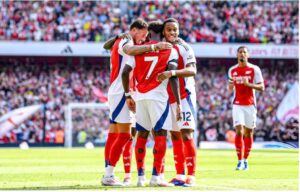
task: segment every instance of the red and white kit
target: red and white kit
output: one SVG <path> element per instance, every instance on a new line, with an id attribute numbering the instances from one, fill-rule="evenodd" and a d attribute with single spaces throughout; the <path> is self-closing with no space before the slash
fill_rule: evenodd
<path id="1" fill-rule="evenodd" d="M 256 84 L 264 82 L 261 71 L 259 67 L 250 63 L 246 64 L 248 65 L 242 67 L 237 64 L 230 68 L 228 72 L 229 82 L 234 84 L 233 110 L 232 109 L 233 121 L 234 126 L 240 125 L 244 125 L 248 128 L 256 128 L 256 112 L 257 114 L 256 103 L 255 90 L 251 88 L 244 85 L 243 83 L 244 79 L 248 79 L 248 82 Z"/>
<path id="2" fill-rule="evenodd" d="M 167 65 L 170 64 L 177 66 L 178 54 L 174 48 L 170 50 L 161 50 L 156 52 L 152 52 L 146 53 L 142 55 L 138 55 L 129 59 L 127 64 L 134 68 L 134 74 L 136 82 L 136 93 L 135 97 L 136 105 L 136 128 L 138 131 L 143 129 L 147 130 L 151 130 L 153 128 L 157 131 L 162 128 L 162 129 L 169 130 L 171 127 L 171 119 L 169 105 L 168 101 L 169 97 L 167 92 L 167 88 L 168 80 L 161 82 L 156 80 L 158 74 L 165 71 L 167 69 Z M 152 44 L 157 43 L 153 41 L 146 44 Z"/>
<path id="3" fill-rule="evenodd" d="M 196 101 L 195 82 L 194 77 L 179 77 L 180 94 L 181 98 L 183 117 L 181 121 L 176 121 L 176 106 L 177 108 L 176 100 L 173 94 L 170 86 L 168 86 L 168 93 L 170 97 L 170 101 L 172 113 L 172 120 L 173 124 L 172 129 L 174 131 L 179 131 L 182 129 L 195 129 L 196 125 L 195 123 L 196 117 Z M 196 60 L 193 49 L 186 43 L 185 42 L 177 44 L 173 47 L 177 50 L 179 56 L 178 63 L 178 70 L 185 68 L 186 65 L 192 63 L 196 63 Z"/>
<path id="4" fill-rule="evenodd" d="M 126 61 L 126 58 L 130 58 L 123 51 L 123 46 L 127 44 L 129 44 L 133 45 L 133 41 L 125 38 L 122 39 L 120 38 L 118 39 L 117 39 L 112 48 L 111 53 L 111 61 L 110 65 L 111 69 L 110 86 L 108 92 L 108 98 L 110 113 L 110 119 L 112 123 L 134 123 L 135 121 L 134 114 L 130 111 L 129 110 L 127 105 L 126 104 L 126 99 L 124 93 L 124 89 L 122 83 L 122 79 L 121 74 L 125 65 Z"/>

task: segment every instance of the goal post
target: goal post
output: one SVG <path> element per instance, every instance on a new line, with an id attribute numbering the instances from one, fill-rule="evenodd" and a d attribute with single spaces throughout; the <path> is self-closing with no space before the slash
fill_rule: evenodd
<path id="1" fill-rule="evenodd" d="M 78 110 L 81 110 L 81 114 L 79 111 L 80 116 L 81 119 L 86 119 L 85 115 L 88 113 L 89 115 L 93 114 L 95 121 L 99 121 L 99 122 L 105 119 L 109 122 L 108 116 L 109 108 L 107 103 L 69 103 L 69 104 L 65 106 L 64 110 L 65 120 L 65 147 L 71 148 L 73 145 L 74 137 L 73 139 L 74 133 L 74 122 L 73 122 L 75 117 L 73 117 L 72 112 L 75 110 L 80 111 Z M 83 129 L 88 129 L 90 125 L 85 124 L 83 120 L 81 127 Z"/>

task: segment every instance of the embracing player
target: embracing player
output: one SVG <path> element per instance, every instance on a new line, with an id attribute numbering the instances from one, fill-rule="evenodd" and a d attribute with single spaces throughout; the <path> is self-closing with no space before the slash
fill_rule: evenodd
<path id="1" fill-rule="evenodd" d="M 173 18 L 170 18 L 164 21 L 162 33 L 166 41 L 172 43 L 179 55 L 178 66 L 178 70 L 166 71 L 158 75 L 158 80 L 162 80 L 173 77 L 178 77 L 179 81 L 182 107 L 182 120 L 178 122 L 175 120 L 174 116 L 176 109 L 175 100 L 174 96 L 170 90 L 170 87 L 168 90 L 170 98 L 171 107 L 173 111 L 173 124 L 171 132 L 170 130 L 173 146 L 173 150 L 176 172 L 176 177 L 169 182 L 177 186 L 193 186 L 195 183 L 196 161 L 196 152 L 197 152 L 195 144 L 193 140 L 193 135 L 196 125 L 196 99 L 195 82 L 194 77 L 196 73 L 196 60 L 192 49 L 185 41 L 178 39 L 179 31 L 179 24 L 177 20 Z M 187 167 L 187 178 L 185 175 L 185 164 Z"/>
<path id="2" fill-rule="evenodd" d="M 168 81 L 166 80 L 160 82 L 156 80 L 158 74 L 166 70 L 166 69 L 173 70 L 177 68 L 178 54 L 175 49 L 169 49 L 171 50 L 154 51 L 132 57 L 128 62 L 123 71 L 123 84 L 126 96 L 126 100 L 127 104 L 131 110 L 135 111 L 136 107 L 136 128 L 138 132 L 136 147 L 135 149 L 138 174 L 138 186 L 145 186 L 145 181 L 146 183 L 144 160 L 146 152 L 146 144 L 149 133 L 153 128 L 155 145 L 153 150 L 154 160 L 153 164 L 152 177 L 150 181 L 150 186 L 173 186 L 161 179 L 160 174 L 162 171 L 166 149 L 166 142 L 167 130 L 170 130 L 172 125 L 168 100 L 167 87 Z M 162 27 L 162 23 L 158 22 L 151 22 L 148 29 L 152 40 L 146 44 L 153 46 L 160 41 L 160 35 Z M 177 105 L 177 120 L 181 119 L 181 109 L 179 93 L 176 79 L 172 78 L 170 81 Z M 129 74 L 132 69 L 134 69 L 134 76 L 137 82 L 135 99 L 134 101 L 129 92 Z"/>
<path id="3" fill-rule="evenodd" d="M 110 113 L 110 121 L 111 123 L 108 136 L 105 147 L 105 173 L 101 181 L 102 185 L 113 186 L 120 186 L 124 185 L 114 176 L 114 169 L 120 157 L 123 152 L 124 148 L 127 148 L 128 153 L 130 152 L 132 143 L 131 133 L 132 123 L 134 123 L 134 115 L 129 110 L 125 102 L 125 98 L 123 86 L 122 87 L 121 73 L 125 65 L 125 58 L 124 48 L 134 44 L 140 44 L 144 43 L 148 34 L 148 24 L 144 20 L 138 19 L 131 24 L 129 34 L 131 37 L 131 39 L 123 38 L 117 38 L 114 44 L 111 49 L 111 74 L 110 87 L 108 93 L 108 98 Z M 126 163 L 131 163 L 130 154 L 126 155 L 126 154 L 122 156 L 128 157 L 128 162 L 124 162 L 125 170 L 126 174 L 125 179 L 125 184 L 130 184 L 130 167 L 126 167 Z"/>

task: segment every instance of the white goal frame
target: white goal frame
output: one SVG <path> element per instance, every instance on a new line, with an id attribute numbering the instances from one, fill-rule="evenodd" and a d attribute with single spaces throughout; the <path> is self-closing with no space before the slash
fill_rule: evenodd
<path id="1" fill-rule="evenodd" d="M 70 103 L 64 107 L 65 123 L 65 139 L 64 146 L 70 148 L 72 147 L 73 134 L 72 133 L 73 129 L 72 114 L 72 110 L 75 108 L 87 109 L 91 109 L 100 108 L 109 110 L 108 103 Z"/>

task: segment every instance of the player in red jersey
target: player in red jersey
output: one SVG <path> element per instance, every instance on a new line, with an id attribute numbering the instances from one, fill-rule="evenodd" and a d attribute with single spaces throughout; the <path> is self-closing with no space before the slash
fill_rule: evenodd
<path id="1" fill-rule="evenodd" d="M 124 55 L 129 54 L 133 55 L 140 54 L 153 50 L 171 49 L 172 45 L 165 42 L 161 42 L 157 44 L 153 45 L 141 45 L 145 40 L 145 29 L 141 30 L 135 30 L 132 23 L 131 29 L 129 33 L 125 34 L 112 38 L 105 43 L 104 48 L 112 50 L 112 54 L 115 53 L 111 59 L 111 63 L 118 63 L 122 62 L 119 67 L 115 64 L 116 68 L 112 66 L 111 77 L 111 81 L 116 82 L 116 87 L 113 83 L 109 91 L 109 95 L 113 95 L 110 104 L 112 124 L 116 117 L 120 119 L 125 116 L 126 120 L 128 117 L 128 113 L 131 117 L 134 115 L 129 113 L 128 109 L 125 107 L 120 110 L 120 106 L 124 106 L 124 94 L 123 89 L 120 85 L 120 77 L 119 73 L 124 65 L 125 59 Z M 129 185 L 131 182 L 131 176 L 130 171 L 131 163 L 132 145 L 132 141 L 135 136 L 135 122 L 133 122 L 131 132 L 132 137 L 127 143 L 124 148 L 123 153 L 123 161 L 125 173 L 125 177 L 122 185 Z M 115 125 L 111 124 L 108 137 L 105 148 L 105 157 L 106 167 L 108 167 L 109 157 L 112 156 L 116 156 L 116 153 L 111 153 L 112 147 L 117 140 L 116 139 L 120 132 Z M 114 177 L 111 176 L 111 181 L 117 181 Z M 129 127 L 125 127 L 125 133 L 128 128 Z M 111 172 L 111 169 L 105 169 L 110 172 Z M 119 96 L 118 92 L 123 92 Z M 141 20 L 137 20 L 136 22 L 141 22 Z M 121 183 L 116 182 L 118 186 Z M 114 102 L 116 101 L 122 101 L 120 102 Z M 143 20 L 143 25 L 145 25 Z M 114 44 L 118 44 L 117 46 Z M 109 175 L 110 173 L 106 174 Z"/>
<path id="2" fill-rule="evenodd" d="M 138 134 L 136 146 L 135 150 L 136 156 L 138 175 L 138 186 L 145 186 L 146 178 L 145 180 L 144 160 L 146 152 L 146 144 L 149 133 L 150 130 L 154 129 L 154 139 L 155 143 L 153 151 L 154 159 L 152 177 L 150 181 L 150 185 L 155 186 L 171 186 L 166 182 L 162 181 L 160 175 L 162 168 L 166 151 L 166 138 L 167 132 L 171 127 L 171 117 L 169 114 L 169 106 L 167 88 L 168 81 L 164 81 L 160 82 L 156 80 L 157 75 L 167 69 L 177 69 L 177 63 L 178 55 L 175 49 L 170 50 L 150 52 L 132 57 L 131 57 L 124 69 L 122 74 L 124 90 L 128 92 L 127 94 L 126 101 L 129 108 L 134 111 L 136 110 L 136 118 L 137 122 L 136 127 Z M 160 39 L 160 34 L 162 27 L 162 23 L 158 22 L 151 22 L 148 29 L 152 40 L 146 44 L 152 45 L 156 44 Z M 129 73 L 134 67 L 134 75 L 136 79 L 136 95 L 134 101 L 129 92 Z M 172 78 L 170 81 L 176 97 L 177 109 L 177 118 L 180 119 L 181 109 L 179 91 L 176 83 L 176 79 Z"/>
<path id="3" fill-rule="evenodd" d="M 131 132 L 131 127 L 134 120 L 134 116 L 129 110 L 125 102 L 125 98 L 124 91 L 121 80 L 121 71 L 123 70 L 125 63 L 125 58 L 124 47 L 135 44 L 141 44 L 145 41 L 148 34 L 148 25 L 144 20 L 138 19 L 131 24 L 129 34 L 133 39 L 120 38 L 116 39 L 116 41 L 111 50 L 111 74 L 110 87 L 108 93 L 108 97 L 110 112 L 110 117 L 111 125 L 109 129 L 109 132 L 105 147 L 105 174 L 101 181 L 103 185 L 114 186 L 119 186 L 124 185 L 114 177 L 114 168 L 122 153 L 125 148 L 128 153 L 130 152 L 132 143 Z M 129 162 L 125 162 L 125 171 L 127 175 L 125 177 L 125 182 L 129 183 L 127 178 L 130 178 L 130 168 L 126 167 L 127 163 L 131 164 L 131 160 L 127 158 L 131 156 L 130 154 L 124 155 L 128 161 Z"/>
<path id="4" fill-rule="evenodd" d="M 164 22 L 163 35 L 166 41 L 172 43 L 179 54 L 178 66 L 178 70 L 168 71 L 164 72 L 158 75 L 158 80 L 163 80 L 173 76 L 177 76 L 179 80 L 181 101 L 182 105 L 182 113 L 183 117 L 181 121 L 177 122 L 173 120 L 173 127 L 171 131 L 170 130 L 173 146 L 173 150 L 176 172 L 176 177 L 169 182 L 177 186 L 193 186 L 195 182 L 196 162 L 196 147 L 193 139 L 193 135 L 196 125 L 196 94 L 194 77 L 196 73 L 196 60 L 192 48 L 186 43 L 178 38 L 179 32 L 179 24 L 177 20 L 173 18 L 169 18 Z M 168 91 L 169 93 L 171 106 L 174 113 L 174 97 L 169 87 Z M 188 172 L 185 178 L 185 164 L 186 164 Z"/>
<path id="5" fill-rule="evenodd" d="M 245 46 L 238 47 L 237 54 L 238 64 L 231 67 L 228 72 L 229 82 L 229 89 L 234 91 L 233 106 L 232 110 L 233 120 L 233 124 L 235 128 L 236 132 L 235 141 L 235 145 L 238 158 L 238 162 L 236 170 L 245 170 L 249 169 L 247 160 L 252 147 L 253 139 L 253 130 L 256 126 L 256 117 L 257 111 L 256 106 L 255 91 L 264 91 L 264 82 L 261 71 L 259 67 L 248 62 L 248 50 Z"/>

